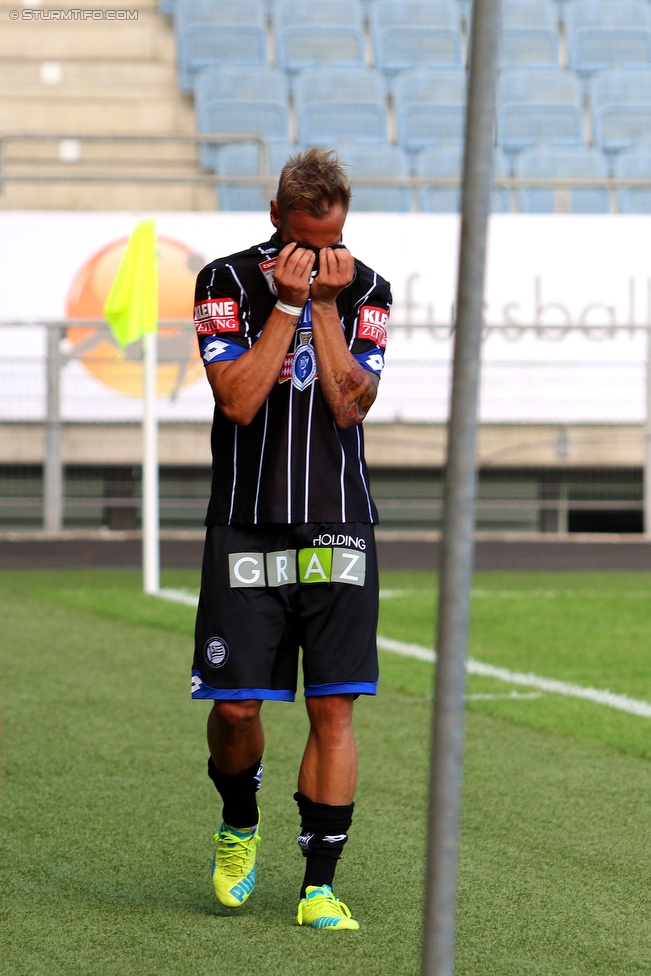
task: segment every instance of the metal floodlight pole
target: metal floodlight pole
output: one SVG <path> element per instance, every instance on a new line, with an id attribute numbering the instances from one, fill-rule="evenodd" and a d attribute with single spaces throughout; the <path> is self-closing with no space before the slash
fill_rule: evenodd
<path id="1" fill-rule="evenodd" d="M 453 976 L 454 943 L 463 750 L 465 673 L 468 639 L 476 485 L 477 412 L 486 249 L 494 151 L 496 96 L 502 0 L 473 0 L 473 11 L 464 163 L 458 287 L 452 387 L 442 533 L 436 676 L 432 730 L 423 961 L 422 976 Z"/>
<path id="2" fill-rule="evenodd" d="M 61 364 L 60 345 L 63 334 L 62 327 L 50 325 L 46 330 L 46 409 L 43 492 L 43 524 L 46 532 L 56 533 L 62 531 L 63 519 L 63 480 L 62 437 L 60 411 L 60 380 Z"/>

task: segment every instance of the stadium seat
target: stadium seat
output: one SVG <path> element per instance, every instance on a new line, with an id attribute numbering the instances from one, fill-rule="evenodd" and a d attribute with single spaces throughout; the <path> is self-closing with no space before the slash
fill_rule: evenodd
<path id="1" fill-rule="evenodd" d="M 616 158 L 614 172 L 615 177 L 622 179 L 630 178 L 651 180 L 651 147 L 647 146 L 635 151 L 621 154 Z M 651 214 L 651 188 L 635 187 L 620 189 L 618 196 L 619 202 L 619 212 L 627 214 Z"/>
<path id="2" fill-rule="evenodd" d="M 239 65 L 263 65 L 267 63 L 267 37 L 265 25 L 265 10 L 261 0 L 237 0 L 236 4 L 228 0 L 177 0 L 175 8 L 175 21 L 177 40 L 177 56 L 180 88 L 184 91 L 191 91 L 195 74 L 203 68 L 227 62 Z"/>
<path id="3" fill-rule="evenodd" d="M 558 8 L 549 0 L 508 0 L 503 5 L 503 25 L 501 41 L 501 63 L 503 67 L 521 67 L 527 65 L 538 65 L 559 66 L 558 28 Z"/>
<path id="4" fill-rule="evenodd" d="M 583 142 L 583 115 L 581 85 L 576 76 L 570 72 L 559 69 L 530 68 L 503 72 L 498 84 L 498 108 L 497 113 L 498 143 L 506 152 L 515 152 L 542 142 L 557 145 L 577 145 Z"/>
<path id="5" fill-rule="evenodd" d="M 205 70 L 197 76 L 195 84 L 195 100 L 198 130 L 205 133 L 252 134 L 262 136 L 271 141 L 287 143 L 289 139 L 289 124 L 286 100 L 286 81 L 282 72 L 268 67 L 246 68 L 223 66 Z M 215 164 L 215 150 L 205 147 L 201 154 L 201 164 L 211 169 Z"/>
<path id="6" fill-rule="evenodd" d="M 568 40 L 569 61 L 572 68 L 586 74 L 610 68 L 651 63 L 651 8 L 646 0 L 575 0 L 567 6 L 565 16 Z"/>
<path id="7" fill-rule="evenodd" d="M 176 0 L 159 0 L 158 8 L 161 14 L 165 15 L 170 17 L 174 15 L 175 4 Z"/>
<path id="8" fill-rule="evenodd" d="M 228 211 L 267 211 L 275 190 L 261 185 L 222 184 L 218 189 L 219 210 Z M 255 144 L 247 143 L 225 145 L 216 152 L 215 172 L 222 176 L 240 175 L 245 176 L 252 176 L 261 174 L 259 149 Z M 298 149 L 288 143 L 283 144 L 269 144 L 267 154 L 268 173 L 277 179 L 285 162 Z"/>
<path id="9" fill-rule="evenodd" d="M 515 165 L 516 176 L 525 179 L 529 177 L 551 178 L 558 176 L 608 178 L 608 167 L 606 159 L 599 150 L 583 146 L 577 147 L 555 147 L 543 146 L 523 152 L 518 158 Z M 565 192 L 560 188 L 560 193 L 555 188 L 529 187 L 520 190 L 520 210 L 524 213 L 552 213 L 560 211 L 576 213 L 610 213 L 608 188 L 576 188 Z"/>
<path id="10" fill-rule="evenodd" d="M 371 9 L 371 23 L 374 41 L 375 63 L 380 69 L 391 72 L 422 66 L 462 66 L 463 47 L 460 26 L 460 11 L 457 3 L 452 0 L 437 2 L 433 0 L 375 0 Z"/>
<path id="11" fill-rule="evenodd" d="M 407 151 L 415 151 L 433 144 L 462 141 L 464 132 L 465 106 L 467 78 L 463 69 L 437 70 L 421 69 L 398 77 L 395 90 L 395 100 L 397 116 L 398 140 Z"/>
<path id="12" fill-rule="evenodd" d="M 329 67 L 320 69 L 309 69 L 301 73 L 296 82 L 295 93 L 299 141 L 304 144 L 325 144 L 347 139 L 365 142 L 382 142 L 387 140 L 387 122 L 384 85 L 381 77 L 374 69 Z"/>
<path id="13" fill-rule="evenodd" d="M 340 159 L 347 167 L 346 171 L 351 180 L 353 194 L 351 204 L 351 211 L 410 212 L 412 191 L 407 187 L 373 185 L 364 183 L 364 177 L 398 177 L 410 175 L 408 160 L 401 148 L 388 144 L 362 145 L 351 142 L 342 142 L 337 145 L 337 152 Z"/>
<path id="14" fill-rule="evenodd" d="M 591 101 L 593 113 L 594 143 L 606 151 L 618 151 L 631 148 L 636 144 L 651 140 L 651 69 L 630 69 L 604 73 L 593 80 L 591 88 Z"/>
<path id="15" fill-rule="evenodd" d="M 460 144 L 435 147 L 423 150 L 416 158 L 416 175 L 423 177 L 462 177 L 463 146 Z M 420 191 L 420 211 L 425 212 L 448 213 L 460 211 L 461 188 L 451 187 L 423 187 Z M 491 207 L 493 212 L 505 213 L 510 211 L 509 191 L 504 189 L 493 189 Z M 498 148 L 495 153 L 494 171 L 496 176 L 509 176 L 508 163 L 504 154 Z"/>
<path id="16" fill-rule="evenodd" d="M 304 0 L 280 0 L 274 6 L 274 20 L 276 28 L 276 47 L 278 64 L 290 71 L 323 64 L 365 65 L 365 38 L 363 28 L 363 9 L 358 0 L 321 0 L 317 3 Z"/>

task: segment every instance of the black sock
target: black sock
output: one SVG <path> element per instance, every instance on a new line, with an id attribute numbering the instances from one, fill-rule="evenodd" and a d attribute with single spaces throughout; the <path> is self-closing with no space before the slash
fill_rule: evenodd
<path id="1" fill-rule="evenodd" d="M 223 807 L 222 814 L 224 823 L 231 827 L 242 829 L 257 825 L 259 818 L 256 796 L 261 784 L 263 768 L 261 759 L 257 760 L 251 767 L 234 775 L 225 774 L 217 770 L 211 756 L 208 761 L 208 774 L 223 799 Z"/>
<path id="2" fill-rule="evenodd" d="M 334 805 L 315 803 L 299 792 L 293 796 L 298 805 L 301 818 L 301 834 L 298 839 L 299 847 L 306 859 L 305 874 L 299 898 L 305 897 L 306 887 L 327 885 L 332 888 L 337 862 L 341 855 L 348 838 L 348 830 L 352 822 L 354 803 L 347 805 Z"/>

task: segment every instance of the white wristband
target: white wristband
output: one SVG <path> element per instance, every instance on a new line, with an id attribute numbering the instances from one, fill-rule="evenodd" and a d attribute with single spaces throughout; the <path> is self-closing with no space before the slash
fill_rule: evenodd
<path id="1" fill-rule="evenodd" d="M 279 300 L 277 300 L 275 308 L 284 313 L 296 318 L 300 317 L 303 311 L 303 307 L 292 306 L 285 303 Z"/>

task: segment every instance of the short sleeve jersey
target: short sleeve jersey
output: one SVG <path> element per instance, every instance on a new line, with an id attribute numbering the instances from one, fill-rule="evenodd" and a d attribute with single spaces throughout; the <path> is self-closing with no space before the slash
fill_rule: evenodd
<path id="1" fill-rule="evenodd" d="M 311 302 L 304 308 L 277 381 L 252 422 L 245 426 L 235 425 L 215 406 L 211 440 L 213 460 L 212 490 L 205 525 L 233 524 L 377 521 L 377 511 L 370 494 L 362 427 L 338 428 L 327 405 L 319 381 L 312 333 Z M 198 274 L 193 318 L 204 364 L 233 360 L 246 353 L 260 336 L 277 300 L 273 274 L 278 253 L 285 246 L 277 232 L 268 242 L 210 263 Z M 356 259 L 354 279 L 336 299 L 346 344 L 362 367 L 378 375 L 383 371 L 391 297 L 389 283 Z"/>

